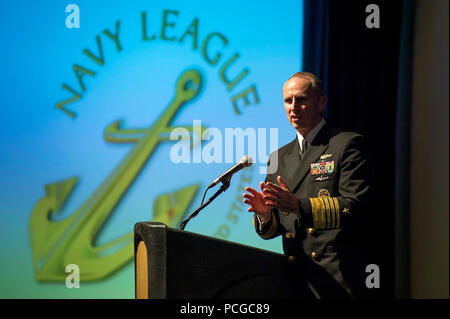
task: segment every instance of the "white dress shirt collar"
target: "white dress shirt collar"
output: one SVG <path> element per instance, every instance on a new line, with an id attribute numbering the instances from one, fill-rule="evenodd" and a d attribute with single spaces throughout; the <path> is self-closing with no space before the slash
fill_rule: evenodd
<path id="1" fill-rule="evenodd" d="M 322 118 L 320 122 L 312 129 L 306 137 L 306 140 L 308 144 L 311 144 L 314 139 L 320 130 L 325 124 L 326 122 L 324 118 Z M 300 149 L 301 151 L 302 149 L 302 142 L 305 137 L 303 137 L 297 130 L 297 138 L 299 143 Z"/>

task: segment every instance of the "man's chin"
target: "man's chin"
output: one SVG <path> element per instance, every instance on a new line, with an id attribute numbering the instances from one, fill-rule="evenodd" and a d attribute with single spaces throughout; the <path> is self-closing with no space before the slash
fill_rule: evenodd
<path id="1" fill-rule="evenodd" d="M 297 130 L 301 128 L 302 128 L 302 126 L 300 122 L 298 121 L 291 121 L 291 125 Z"/>

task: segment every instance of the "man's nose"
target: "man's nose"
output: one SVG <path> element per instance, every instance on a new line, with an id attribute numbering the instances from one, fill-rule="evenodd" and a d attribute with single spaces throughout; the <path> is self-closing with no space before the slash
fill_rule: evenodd
<path id="1" fill-rule="evenodd" d="M 291 106 L 290 106 L 293 111 L 300 108 L 300 101 L 298 100 L 294 97 L 292 101 Z"/>

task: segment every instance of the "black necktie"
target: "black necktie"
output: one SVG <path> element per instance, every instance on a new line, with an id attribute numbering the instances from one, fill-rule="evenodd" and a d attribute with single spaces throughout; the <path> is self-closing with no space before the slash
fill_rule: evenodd
<path id="1" fill-rule="evenodd" d="M 299 150 L 300 158 L 302 158 L 306 150 L 307 146 L 306 138 L 303 138 L 302 143 L 302 147 L 300 151 Z"/>

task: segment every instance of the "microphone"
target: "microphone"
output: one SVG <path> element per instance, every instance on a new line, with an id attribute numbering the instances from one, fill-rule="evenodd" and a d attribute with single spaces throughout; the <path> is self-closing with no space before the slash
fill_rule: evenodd
<path id="1" fill-rule="evenodd" d="M 208 187 L 208 189 L 213 187 L 219 183 L 219 182 L 223 182 L 230 179 L 232 175 L 244 168 L 252 165 L 253 162 L 251 157 L 246 155 L 241 158 L 242 159 L 227 171 L 214 180 Z"/>

